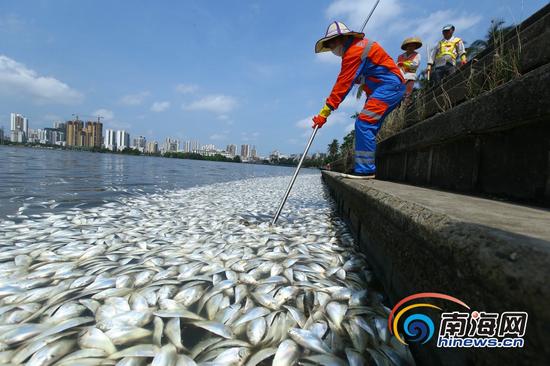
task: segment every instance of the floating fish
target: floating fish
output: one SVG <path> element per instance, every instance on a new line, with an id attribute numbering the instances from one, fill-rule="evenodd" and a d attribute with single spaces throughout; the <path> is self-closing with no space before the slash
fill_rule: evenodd
<path id="1" fill-rule="evenodd" d="M 324 198 L 321 182 L 316 174 L 299 177 L 279 226 L 269 226 L 269 214 L 278 202 L 287 178 L 259 178 L 181 190 L 127 195 L 97 207 L 80 206 L 62 212 L 38 214 L 26 217 L 20 213 L 11 220 L 0 221 L 0 363 L 110 365 L 246 365 L 343 364 L 362 365 L 374 360 L 382 364 L 414 364 L 407 347 L 396 341 L 387 328 L 388 309 L 383 304 L 384 297 L 372 285 L 373 275 L 365 255 L 360 252 L 344 222 L 333 215 L 332 203 Z M 44 205 L 55 209 L 53 202 Z"/>

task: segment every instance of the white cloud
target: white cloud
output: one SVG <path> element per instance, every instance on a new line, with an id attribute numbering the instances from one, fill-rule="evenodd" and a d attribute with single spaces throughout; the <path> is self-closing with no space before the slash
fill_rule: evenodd
<path id="1" fill-rule="evenodd" d="M 209 95 L 188 104 L 182 106 L 182 109 L 187 110 L 200 110 L 213 112 L 221 114 L 225 114 L 230 112 L 236 107 L 237 103 L 236 99 L 230 96 L 222 95 Z"/>
<path id="2" fill-rule="evenodd" d="M 101 108 L 103 109 L 99 109 L 93 112 L 92 115 L 97 116 L 102 116 L 104 121 L 111 121 L 114 119 L 114 115 L 113 111 L 105 109 Z"/>
<path id="3" fill-rule="evenodd" d="M 132 125 L 126 122 L 116 121 L 112 121 L 108 122 L 108 128 L 115 129 L 126 130 L 128 133 L 130 129 L 131 131 Z"/>
<path id="4" fill-rule="evenodd" d="M 324 53 L 319 53 L 315 54 L 316 60 L 317 61 L 321 63 L 324 63 L 334 65 L 340 65 L 341 63 L 341 58 L 335 55 L 331 52 L 322 52 Z"/>
<path id="5" fill-rule="evenodd" d="M 373 38 L 378 41 L 384 42 L 388 37 L 397 37 L 402 38 L 413 35 L 421 37 L 425 44 L 433 45 L 441 36 L 441 28 L 444 24 L 453 23 L 459 33 L 475 25 L 481 20 L 482 16 L 473 12 L 469 13 L 459 10 L 446 7 L 442 10 L 436 10 L 424 17 L 411 16 L 411 5 L 402 0 L 385 0 L 380 2 L 365 29 L 368 38 Z M 326 10 L 327 19 L 344 21 L 352 30 L 359 30 L 374 4 L 374 0 L 334 0 Z"/>
<path id="6" fill-rule="evenodd" d="M 187 94 L 191 94 L 197 91 L 198 90 L 198 86 L 194 84 L 191 84 L 181 83 L 177 85 L 176 85 L 175 89 L 178 93 Z"/>
<path id="7" fill-rule="evenodd" d="M 357 91 L 357 87 L 354 87 L 350 92 L 348 95 L 340 105 L 338 110 L 352 111 L 354 112 L 362 110 L 365 102 L 365 98 L 364 93 L 363 93 L 361 98 L 357 99 L 356 97 Z"/>
<path id="8" fill-rule="evenodd" d="M 362 25 L 375 3 L 373 0 L 337 0 L 330 4 L 326 11 L 327 18 L 333 21 L 338 20 L 343 21 L 352 30 L 359 31 Z M 378 27 L 386 28 L 390 21 L 402 14 L 404 6 L 399 0 L 384 0 L 379 3 L 377 7 L 365 29 L 370 32 Z"/>
<path id="9" fill-rule="evenodd" d="M 296 124 L 295 124 L 298 128 L 305 129 L 311 128 L 312 124 L 313 124 L 312 119 L 315 116 L 309 116 L 311 117 L 307 117 L 296 122 Z"/>
<path id="10" fill-rule="evenodd" d="M 210 136 L 211 141 L 212 140 L 214 140 L 218 141 L 227 139 L 227 136 L 224 134 L 214 134 Z"/>
<path id="11" fill-rule="evenodd" d="M 351 117 L 352 113 L 347 112 L 343 111 L 335 111 L 329 116 L 326 123 L 322 128 L 329 128 L 333 126 L 347 123 L 352 120 Z M 313 123 L 311 119 L 315 116 L 311 116 L 302 119 L 296 122 L 295 126 L 301 129 L 305 129 L 306 130 L 311 129 Z"/>
<path id="12" fill-rule="evenodd" d="M 216 118 L 219 120 L 225 121 L 229 119 L 229 116 L 224 114 L 220 115 Z"/>
<path id="13" fill-rule="evenodd" d="M 462 32 L 474 26 L 482 20 L 482 16 L 473 14 L 469 14 L 464 12 L 460 13 L 454 10 L 438 10 L 422 18 L 418 18 L 402 19 L 402 21 L 394 22 L 390 29 L 391 33 L 403 33 L 414 28 L 414 34 L 422 39 L 425 45 L 432 47 L 441 39 L 441 29 L 443 25 L 450 23 L 456 26 L 457 32 Z"/>
<path id="14" fill-rule="evenodd" d="M 164 101 L 160 102 L 154 102 L 151 107 L 150 110 L 154 112 L 162 112 L 166 110 L 170 107 L 171 103 L 168 101 Z"/>
<path id="15" fill-rule="evenodd" d="M 23 97 L 30 97 L 35 103 L 46 103 L 73 104 L 82 101 L 83 95 L 79 92 L 71 88 L 66 84 L 52 77 L 42 76 L 38 75 L 34 70 L 28 68 L 23 64 L 16 61 L 4 55 L 0 55 L 0 94 L 11 96 L 12 95 Z"/>
<path id="16" fill-rule="evenodd" d="M 136 106 L 142 104 L 146 97 L 147 97 L 151 94 L 150 93 L 146 91 L 145 91 L 134 94 L 129 94 L 122 97 L 121 97 L 119 102 L 124 105 L 132 106 Z"/>
<path id="17" fill-rule="evenodd" d="M 351 115 L 354 113 L 342 111 L 337 111 L 332 113 L 330 117 L 328 118 L 327 123 L 325 126 L 331 126 L 343 124 L 348 123 L 351 119 Z"/>

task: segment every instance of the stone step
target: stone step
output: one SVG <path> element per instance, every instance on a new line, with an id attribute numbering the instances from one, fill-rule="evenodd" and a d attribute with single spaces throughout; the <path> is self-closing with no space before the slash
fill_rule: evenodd
<path id="1" fill-rule="evenodd" d="M 444 113 L 435 115 L 384 140 L 379 143 L 376 156 L 378 177 L 387 180 L 400 181 L 417 185 L 428 185 L 462 192 L 487 194 L 520 201 L 527 201 L 550 208 L 550 87 L 550 63 L 475 99 L 462 104 Z"/>
<path id="2" fill-rule="evenodd" d="M 440 349 L 433 346 L 419 346 L 412 351 L 420 364 L 468 365 L 492 365 L 505 362 L 516 365 L 542 364 L 550 358 L 550 308 L 550 287 L 547 282 L 550 277 L 550 210 L 385 181 L 348 179 L 336 173 L 324 171 L 323 178 L 336 202 L 337 210 L 347 221 L 390 298 L 392 306 L 402 298 L 418 292 L 441 292 L 458 298 L 470 305 L 473 310 L 490 312 L 527 311 L 529 317 L 525 339 L 526 346 L 522 349 Z"/>

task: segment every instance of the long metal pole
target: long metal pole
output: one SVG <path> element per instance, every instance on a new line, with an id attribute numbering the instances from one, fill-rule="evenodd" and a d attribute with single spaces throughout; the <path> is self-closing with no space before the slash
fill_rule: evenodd
<path id="1" fill-rule="evenodd" d="M 314 139 L 316 134 L 319 127 L 316 125 L 310 137 L 303 154 L 296 169 L 283 198 L 272 221 L 272 225 L 275 225 L 291 190 L 300 170 L 303 162 Z"/>
<path id="2" fill-rule="evenodd" d="M 283 198 L 272 221 L 271 225 L 275 225 L 282 210 L 284 206 L 299 172 L 301 168 L 302 164 L 313 141 L 318 130 L 318 126 L 316 126 L 307 144 L 303 154 L 296 169 Z M 370 19 L 376 8 L 381 0 L 377 0 L 375 4 L 371 10 L 362 26 L 360 32 L 362 32 Z"/>
<path id="3" fill-rule="evenodd" d="M 371 10 L 365 21 L 362 26 L 360 32 L 364 32 L 363 31 L 366 25 L 370 19 L 377 6 L 380 1 L 381 0 L 377 0 L 375 4 Z"/>

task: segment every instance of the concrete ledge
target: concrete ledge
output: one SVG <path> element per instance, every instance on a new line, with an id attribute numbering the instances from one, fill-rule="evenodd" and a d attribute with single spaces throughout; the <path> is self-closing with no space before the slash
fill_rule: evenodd
<path id="1" fill-rule="evenodd" d="M 495 312 L 519 310 L 529 313 L 525 348 L 513 350 L 489 349 L 439 349 L 425 346 L 413 350 L 419 364 L 441 365 L 492 365 L 503 362 L 515 365 L 545 364 L 550 357 L 550 287 L 548 283 L 550 270 L 550 211 L 383 181 L 345 179 L 336 173 L 323 172 L 323 177 L 343 217 L 354 222 L 350 226 L 389 296 L 391 304 L 412 293 L 429 291 L 447 293 L 463 300 L 474 309 Z"/>

